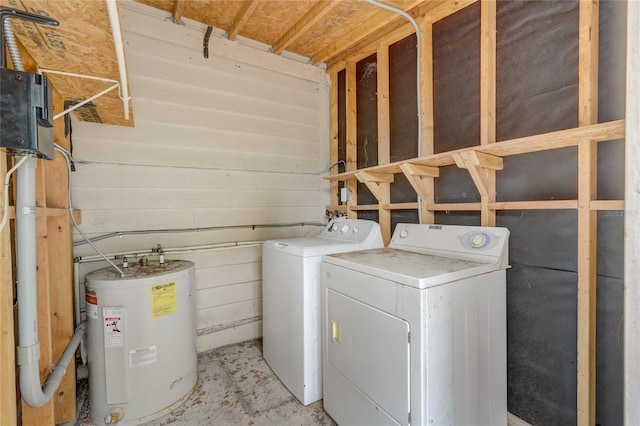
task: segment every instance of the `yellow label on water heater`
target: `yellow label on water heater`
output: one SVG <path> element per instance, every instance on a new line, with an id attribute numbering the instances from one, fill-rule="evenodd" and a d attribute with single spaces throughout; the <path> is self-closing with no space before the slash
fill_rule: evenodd
<path id="1" fill-rule="evenodd" d="M 177 308 L 176 287 L 175 281 L 173 281 L 152 286 L 151 290 L 152 306 L 152 317 L 156 318 L 176 312 Z"/>

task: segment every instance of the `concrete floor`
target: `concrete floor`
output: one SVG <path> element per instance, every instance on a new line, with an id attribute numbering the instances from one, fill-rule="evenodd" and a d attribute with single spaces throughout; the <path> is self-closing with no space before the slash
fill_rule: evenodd
<path id="1" fill-rule="evenodd" d="M 262 340 L 253 340 L 216 349 L 199 355 L 199 380 L 195 391 L 186 402 L 161 418 L 145 423 L 150 426 L 166 426 L 217 425 L 224 426 L 263 426 L 311 425 L 336 426 L 331 418 L 323 411 L 321 401 L 305 407 L 289 392 L 273 373 L 262 358 Z M 86 426 L 92 425 L 89 412 L 89 403 L 86 390 L 79 392 L 81 408 L 75 425 Z"/>

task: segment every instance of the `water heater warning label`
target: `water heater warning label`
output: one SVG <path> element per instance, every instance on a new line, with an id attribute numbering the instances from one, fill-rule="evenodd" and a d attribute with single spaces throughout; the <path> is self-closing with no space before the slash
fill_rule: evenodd
<path id="1" fill-rule="evenodd" d="M 129 350 L 129 363 L 131 368 L 142 366 L 150 364 L 155 363 L 157 358 L 156 355 L 156 346 L 149 346 L 151 347 L 140 348 L 133 350 Z"/>
<path id="2" fill-rule="evenodd" d="M 175 281 L 156 285 L 151 287 L 152 309 L 152 317 L 156 318 L 176 312 L 177 308 L 176 295 L 176 285 Z"/>
<path id="3" fill-rule="evenodd" d="M 103 315 L 105 348 L 123 347 L 123 334 L 124 330 L 123 325 L 123 321 L 124 307 L 103 307 Z"/>

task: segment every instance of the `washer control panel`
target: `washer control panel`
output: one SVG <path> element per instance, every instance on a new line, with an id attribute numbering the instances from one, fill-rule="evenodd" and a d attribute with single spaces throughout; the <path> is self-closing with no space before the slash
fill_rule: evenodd
<path id="1" fill-rule="evenodd" d="M 375 222 L 369 220 L 357 219 L 339 219 L 329 223 L 320 235 L 320 237 L 345 240 L 354 241 L 361 241 L 367 238 L 371 233 L 379 233 L 379 225 Z"/>

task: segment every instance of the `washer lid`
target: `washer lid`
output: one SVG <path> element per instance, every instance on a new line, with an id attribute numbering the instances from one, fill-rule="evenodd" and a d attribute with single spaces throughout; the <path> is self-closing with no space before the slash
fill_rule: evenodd
<path id="1" fill-rule="evenodd" d="M 504 268 L 494 263 L 489 263 L 450 257 L 419 253 L 396 249 L 384 248 L 382 249 L 364 250 L 345 253 L 327 255 L 323 256 L 323 262 L 339 266 L 421 289 L 467 278 Z"/>
<path id="2" fill-rule="evenodd" d="M 380 248 L 384 246 L 380 228 L 378 223 L 369 220 L 355 219 L 337 219 L 330 222 L 318 236 L 312 237 L 264 241 L 263 247 L 270 248 L 301 257 L 319 256 L 325 254 L 367 249 Z"/>
<path id="3" fill-rule="evenodd" d="M 311 238 L 299 238 L 279 240 L 271 240 L 263 242 L 263 247 L 272 249 L 293 255 L 303 257 L 309 257 L 332 253 L 339 253 L 347 251 L 359 250 L 367 248 L 356 242 L 342 241 L 337 241 L 332 239 L 317 237 Z"/>

